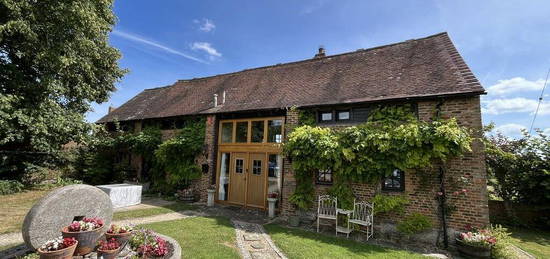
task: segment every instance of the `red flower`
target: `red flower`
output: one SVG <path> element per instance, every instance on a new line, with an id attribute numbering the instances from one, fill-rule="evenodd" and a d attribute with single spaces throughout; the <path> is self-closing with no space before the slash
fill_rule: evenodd
<path id="1" fill-rule="evenodd" d="M 76 239 L 73 237 L 66 237 L 64 238 L 63 239 L 63 246 L 65 247 L 69 247 L 75 244 L 76 243 Z"/>
<path id="2" fill-rule="evenodd" d="M 73 222 L 69 225 L 68 230 L 72 232 L 76 232 L 80 231 L 80 229 L 81 227 L 79 222 L 75 221 Z"/>
<path id="3" fill-rule="evenodd" d="M 113 238 L 112 238 L 107 241 L 105 241 L 101 240 L 99 243 L 99 249 L 102 250 L 114 250 L 119 248 L 120 247 L 120 243 Z"/>

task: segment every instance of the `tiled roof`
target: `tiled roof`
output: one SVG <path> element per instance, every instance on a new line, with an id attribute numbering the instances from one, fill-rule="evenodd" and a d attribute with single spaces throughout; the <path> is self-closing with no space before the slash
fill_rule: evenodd
<path id="1" fill-rule="evenodd" d="M 467 94 L 484 94 L 484 89 L 465 63 L 445 32 L 424 38 L 347 53 L 271 66 L 257 68 L 231 73 L 189 80 L 181 80 L 170 86 L 145 90 L 109 114 L 102 118 L 97 122 L 136 120 L 150 118 L 257 110 L 337 104 L 369 102 L 396 99 Z M 218 106 L 214 107 L 213 94 L 218 94 Z M 224 90 L 226 94 L 226 102 L 221 104 Z"/>

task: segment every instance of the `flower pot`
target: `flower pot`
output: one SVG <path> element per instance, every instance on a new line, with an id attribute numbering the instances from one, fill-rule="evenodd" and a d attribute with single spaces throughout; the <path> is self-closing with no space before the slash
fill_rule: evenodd
<path id="1" fill-rule="evenodd" d="M 289 225 L 293 227 L 298 227 L 300 223 L 300 216 L 294 215 L 293 216 L 289 216 Z"/>
<path id="2" fill-rule="evenodd" d="M 118 248 L 113 250 L 104 250 L 98 249 L 98 255 L 102 256 L 103 259 L 112 259 L 116 258 L 118 254 L 119 254 L 122 247 L 122 246 Z"/>
<path id="3" fill-rule="evenodd" d="M 105 236 L 107 240 L 110 240 L 112 238 L 113 238 L 119 242 L 121 244 L 123 244 L 131 239 L 132 231 L 128 231 L 130 232 L 114 234 L 105 232 Z"/>
<path id="4" fill-rule="evenodd" d="M 85 255 L 93 251 L 95 247 L 98 240 L 102 234 L 102 229 L 103 231 L 104 226 L 93 230 L 88 231 L 74 232 L 69 232 L 67 227 L 62 228 L 62 234 L 63 238 L 68 237 L 73 237 L 79 242 L 76 248 L 75 255 L 79 256 L 81 255 Z"/>
<path id="5" fill-rule="evenodd" d="M 76 248 L 78 244 L 78 240 L 77 243 L 76 243 L 69 247 L 60 250 L 52 251 L 42 251 L 39 247 L 38 252 L 40 255 L 40 259 L 70 259 L 72 258 Z"/>
<path id="6" fill-rule="evenodd" d="M 274 218 L 275 216 L 275 205 L 278 199 L 276 198 L 267 198 L 268 204 L 268 212 L 269 218 Z"/>
<path id="7" fill-rule="evenodd" d="M 483 247 L 473 246 L 466 243 L 462 240 L 457 238 L 456 243 L 459 253 L 464 256 L 468 258 L 490 258 L 491 256 L 491 249 L 487 247 Z"/>
<path id="8" fill-rule="evenodd" d="M 207 189 L 208 196 L 207 199 L 207 206 L 210 207 L 214 206 L 214 197 L 216 190 L 214 189 Z"/>

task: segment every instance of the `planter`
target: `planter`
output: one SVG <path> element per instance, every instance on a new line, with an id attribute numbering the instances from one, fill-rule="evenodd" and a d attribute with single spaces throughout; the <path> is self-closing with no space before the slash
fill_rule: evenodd
<path id="1" fill-rule="evenodd" d="M 105 236 L 107 240 L 113 238 L 119 242 L 120 244 L 124 244 L 126 242 L 131 238 L 132 232 L 133 231 L 128 231 L 130 232 L 115 234 L 105 233 Z"/>
<path id="2" fill-rule="evenodd" d="M 122 246 L 117 249 L 111 250 L 102 250 L 98 249 L 98 255 L 102 256 L 103 259 L 115 259 L 120 252 Z"/>
<path id="3" fill-rule="evenodd" d="M 300 223 L 300 216 L 294 215 L 293 216 L 289 216 L 289 225 L 293 227 L 298 227 Z"/>
<path id="4" fill-rule="evenodd" d="M 275 216 L 275 205 L 278 199 L 276 198 L 267 198 L 268 204 L 268 212 L 269 218 L 274 218 Z"/>
<path id="5" fill-rule="evenodd" d="M 63 238 L 68 237 L 73 237 L 79 242 L 76 248 L 75 255 L 79 256 L 81 255 L 85 255 L 91 252 L 96 246 L 96 244 L 102 233 L 104 226 L 91 231 L 71 232 L 68 231 L 68 227 L 64 227 L 62 230 L 62 234 Z"/>
<path id="6" fill-rule="evenodd" d="M 456 238 L 456 243 L 458 250 L 460 254 L 467 257 L 468 258 L 490 258 L 491 256 L 491 248 L 473 246 L 465 243 L 460 239 Z"/>
<path id="7" fill-rule="evenodd" d="M 207 189 L 208 196 L 207 199 L 207 206 L 210 207 L 214 206 L 214 198 L 216 190 L 214 189 Z"/>
<path id="8" fill-rule="evenodd" d="M 52 251 L 42 251 L 39 247 L 38 252 L 40 255 L 40 259 L 70 259 L 72 258 L 76 248 L 79 243 L 78 242 L 69 247 L 60 250 Z"/>

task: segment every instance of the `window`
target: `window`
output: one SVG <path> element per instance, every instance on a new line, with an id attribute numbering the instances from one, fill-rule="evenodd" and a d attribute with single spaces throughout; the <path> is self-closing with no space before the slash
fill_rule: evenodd
<path id="1" fill-rule="evenodd" d="M 337 111 L 337 120 L 341 121 L 342 120 L 350 120 L 350 111 L 348 110 L 344 111 Z"/>
<path id="2" fill-rule="evenodd" d="M 280 175 L 280 173 L 281 155 L 275 154 L 269 154 L 268 173 L 268 177 L 274 177 L 278 178 Z"/>
<path id="3" fill-rule="evenodd" d="M 218 192 L 218 199 L 221 200 L 227 200 L 228 196 L 229 178 L 229 173 L 230 153 L 222 153 L 221 156 L 220 174 Z"/>
<path id="4" fill-rule="evenodd" d="M 252 121 L 252 129 L 251 142 L 257 143 L 261 143 L 264 142 L 264 121 Z"/>
<path id="5" fill-rule="evenodd" d="M 384 177 L 382 183 L 382 190 L 389 191 L 404 191 L 404 184 L 405 179 L 404 172 L 398 169 L 395 169 L 390 176 Z"/>
<path id="6" fill-rule="evenodd" d="M 333 183 L 332 172 L 331 170 L 319 170 L 316 175 L 316 183 L 319 184 L 331 184 Z"/>
<path id="7" fill-rule="evenodd" d="M 261 175 L 262 171 L 262 161 L 260 160 L 253 160 L 253 164 L 252 173 L 255 175 Z"/>
<path id="8" fill-rule="evenodd" d="M 283 124 L 282 120 L 278 119 L 276 120 L 268 120 L 268 142 L 275 143 L 282 143 L 282 124 Z"/>
<path id="9" fill-rule="evenodd" d="M 248 121 L 243 121 L 245 122 L 237 122 L 236 127 L 236 142 L 242 143 L 246 143 L 247 142 L 248 130 Z"/>
<path id="10" fill-rule="evenodd" d="M 225 122 L 227 123 L 222 123 L 222 132 L 221 137 L 222 143 L 232 143 L 233 141 L 233 123 L 231 122 Z"/>
<path id="11" fill-rule="evenodd" d="M 319 115 L 319 121 L 324 122 L 332 121 L 332 114 L 333 116 L 332 112 L 320 112 Z"/>
<path id="12" fill-rule="evenodd" d="M 244 161 L 243 159 L 236 159 L 235 162 L 236 160 L 235 167 L 235 173 L 239 173 L 241 174 L 243 173 L 243 169 Z"/>

